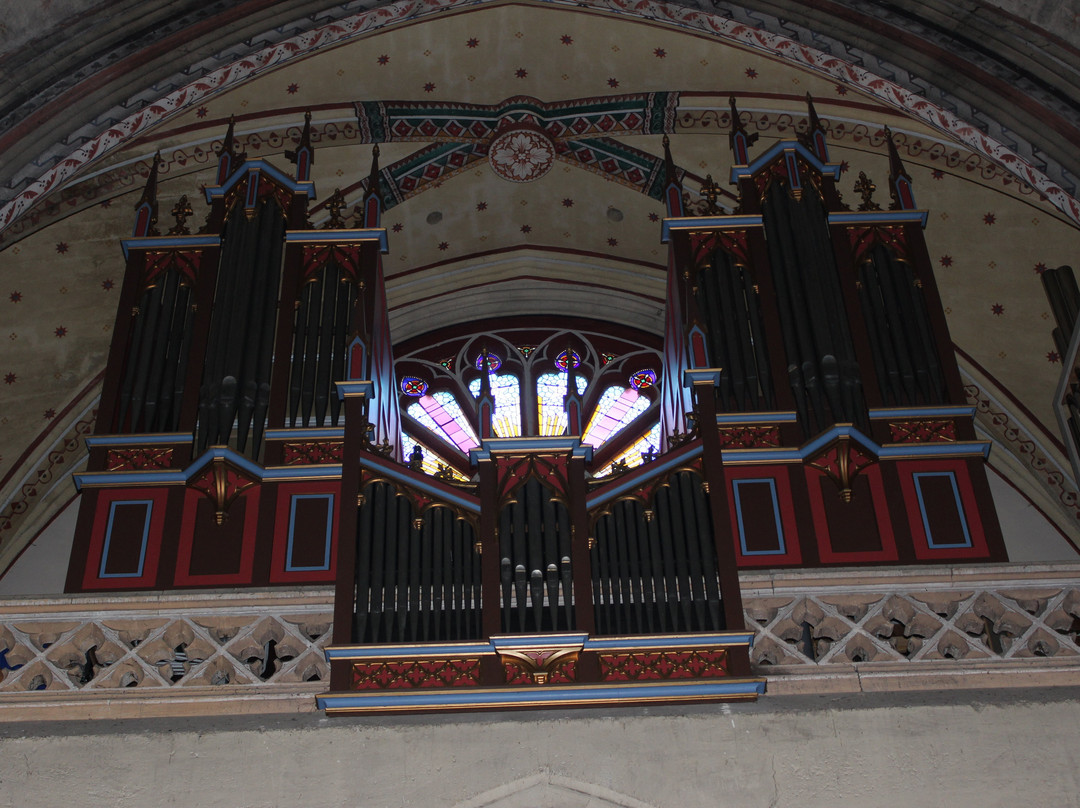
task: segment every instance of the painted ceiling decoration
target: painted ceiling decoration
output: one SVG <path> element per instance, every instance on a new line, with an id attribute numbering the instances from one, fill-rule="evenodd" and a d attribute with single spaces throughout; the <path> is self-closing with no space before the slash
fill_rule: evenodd
<path id="1" fill-rule="evenodd" d="M 814 69 L 905 111 L 961 141 L 974 150 L 992 157 L 1045 195 L 1076 222 L 1080 223 L 1080 203 L 1008 146 L 921 95 L 837 57 L 790 39 L 714 14 L 673 4 L 652 1 L 644 5 L 626 0 L 577 0 L 572 6 L 667 23 L 735 44 L 765 52 L 799 66 Z M 393 25 L 451 9 L 496 4 L 502 0 L 411 0 L 386 4 L 303 34 L 212 71 L 196 81 L 179 88 L 117 123 L 66 157 L 0 209 L 0 234 L 30 207 L 84 167 L 164 119 L 237 84 L 311 53 Z"/>
<path id="2" fill-rule="evenodd" d="M 495 316 L 552 315 L 602 320 L 657 335 L 663 330 L 666 248 L 660 241 L 663 135 L 667 135 L 692 210 L 704 210 L 703 183 L 715 180 L 721 210 L 732 209 L 729 97 L 737 99 L 741 126 L 761 136 L 749 159 L 808 128 L 806 95 L 813 95 L 849 207 L 860 205 L 855 180 L 864 171 L 885 205 L 888 162 L 884 127 L 889 126 L 928 218 L 926 237 L 970 400 L 995 447 L 991 458 L 1065 531 L 1080 523 L 1076 494 L 1050 408 L 1062 367 L 1038 273 L 1074 260 L 1080 246 L 1080 208 L 1073 195 L 1080 158 L 1060 144 L 1080 141 L 1080 113 L 1062 95 L 1080 51 L 1005 14 L 991 39 L 986 14 L 964 17 L 965 38 L 952 40 L 913 17 L 847 0 L 814 5 L 782 2 L 689 2 L 430 0 L 385 3 L 243 2 L 229 13 L 203 3 L 150 1 L 126 47 L 102 30 L 93 12 L 73 40 L 97 32 L 103 44 L 96 62 L 80 65 L 57 56 L 67 72 L 47 85 L 27 71 L 43 62 L 31 48 L 0 54 L 0 67 L 11 79 L 0 90 L 0 316 L 0 390 L 7 403 L 0 410 L 0 570 L 73 494 L 69 474 L 81 464 L 111 335 L 123 263 L 117 242 L 131 233 L 132 212 L 159 151 L 160 232 L 171 230 L 183 196 L 192 208 L 185 225 L 197 233 L 230 118 L 237 149 L 284 170 L 311 112 L 313 227 L 350 217 L 367 189 L 372 143 L 381 145 L 379 181 L 390 250 L 384 258 L 392 334 L 399 343 Z M 945 14 L 955 4 L 926 0 L 926 15 Z M 1005 44 L 1025 38 L 1041 47 L 1012 52 Z M 198 55 L 177 56 L 195 42 Z"/>

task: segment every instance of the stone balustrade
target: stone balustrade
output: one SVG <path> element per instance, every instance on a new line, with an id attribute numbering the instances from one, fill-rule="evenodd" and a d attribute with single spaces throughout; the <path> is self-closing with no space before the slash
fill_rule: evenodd
<path id="1" fill-rule="evenodd" d="M 768 677 L 768 694 L 874 691 L 1000 686 L 1027 687 L 1075 684 L 1080 673 L 1080 564 L 1002 565 L 789 570 L 741 573 L 747 627 L 756 632 L 752 658 L 756 674 Z M 315 695 L 328 689 L 328 665 L 323 652 L 331 637 L 332 589 L 317 587 L 285 590 L 68 596 L 0 600 L 0 720 L 17 720 L 259 712 L 307 712 L 315 710 Z"/>

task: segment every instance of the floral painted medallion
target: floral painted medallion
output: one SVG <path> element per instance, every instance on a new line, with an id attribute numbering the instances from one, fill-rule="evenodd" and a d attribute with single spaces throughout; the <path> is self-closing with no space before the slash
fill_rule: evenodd
<path id="1" fill-rule="evenodd" d="M 544 133 L 531 129 L 513 129 L 497 135 L 491 143 L 489 150 L 489 162 L 495 173 L 504 179 L 514 182 L 528 182 L 538 179 L 547 173 L 553 165 L 555 152 L 554 144 Z"/>

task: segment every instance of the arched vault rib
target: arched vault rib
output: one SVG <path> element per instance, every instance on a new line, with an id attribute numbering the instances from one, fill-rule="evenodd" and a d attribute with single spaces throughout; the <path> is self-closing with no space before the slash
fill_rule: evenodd
<path id="1" fill-rule="evenodd" d="M 768 53 L 851 84 L 969 144 L 1004 165 L 1080 223 L 1080 205 L 1040 168 L 1052 168 L 1057 180 L 1071 188 L 1076 51 L 1040 31 L 1027 31 L 1047 46 L 1042 57 L 1014 47 L 989 70 L 979 66 L 993 51 L 970 53 L 972 38 L 950 50 L 938 43 L 975 19 L 980 24 L 995 13 L 985 7 L 981 17 L 949 16 L 947 26 L 941 20 L 949 5 L 943 2 L 923 2 L 922 16 L 908 8 L 905 13 L 887 13 L 874 5 L 853 0 L 815 4 L 813 11 L 805 3 L 751 1 L 738 6 L 715 1 L 708 13 L 687 4 L 652 2 L 638 5 L 623 0 L 583 0 L 572 7 L 666 23 Z M 120 121 L 109 115 L 93 117 L 103 119 L 109 126 L 57 163 L 55 157 L 38 156 L 37 164 L 53 165 L 44 175 L 24 186 L 26 170 L 0 166 L 23 189 L 0 211 L 0 232 L 85 166 L 164 118 L 237 83 L 295 58 L 394 25 L 457 7 L 481 8 L 499 0 L 465 0 L 384 3 L 370 11 L 345 15 L 341 6 L 315 18 L 336 20 L 321 27 L 304 28 L 300 34 L 281 41 L 282 26 L 271 37 L 256 37 L 250 43 L 279 42 L 256 50 L 251 44 L 241 47 L 244 58 L 209 71 L 201 79 L 179 87 L 179 80 L 166 82 L 177 89 L 152 103 L 134 102 L 140 111 Z M 23 105 L 26 115 L 5 121 L 11 127 L 3 140 L 5 158 L 30 159 L 23 151 L 58 114 L 39 107 L 31 121 L 32 102 Z M 898 84 L 851 63 L 850 59 L 878 65 L 899 80 Z M 915 74 L 893 69 L 898 62 L 932 71 L 930 84 Z M 1034 167 L 1025 156 L 1038 161 L 1038 149 L 1049 151 L 1056 166 Z M 883 59 L 836 38 L 837 31 L 866 46 L 872 45 Z M 997 112 L 1010 125 L 991 125 L 981 117 L 980 109 Z M 991 128 L 1003 138 L 1012 137 L 1015 149 L 986 134 L 980 128 Z M 253 15 L 258 20 L 275 19 L 264 7 L 268 4 L 252 2 L 252 12 L 263 10 L 268 16 Z M 956 93 L 975 93 L 974 102 L 952 103 Z M 237 26 L 223 26 L 221 43 L 236 35 Z M 307 10 L 307 3 L 280 4 L 286 11 Z M 1026 85 L 1018 91 L 1010 83 L 1019 70 Z M 766 29 L 793 33 L 813 47 Z M 940 104 L 919 96 L 928 86 Z M 1016 39 L 1015 24 L 998 26 Z M 103 89 L 100 102 L 116 101 Z M 1015 94 L 1042 99 L 1029 103 Z M 129 90 L 128 84 L 117 80 L 117 86 Z"/>

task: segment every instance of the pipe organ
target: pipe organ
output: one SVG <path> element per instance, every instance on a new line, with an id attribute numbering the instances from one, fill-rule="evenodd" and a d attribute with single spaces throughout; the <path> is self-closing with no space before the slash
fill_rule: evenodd
<path id="1" fill-rule="evenodd" d="M 545 315 L 519 324 L 494 322 L 399 349 L 395 365 L 380 254 L 388 251 L 376 154 L 362 202 L 348 215 L 340 191 L 328 198 L 324 226 L 309 224 L 312 153 L 309 120 L 300 134 L 292 174 L 238 152 L 229 126 L 204 229 L 190 233 L 186 199 L 175 206 L 176 227 L 159 232 L 155 169 L 137 209 L 135 233 L 123 243 L 127 268 L 88 470 L 77 478 L 84 494 L 68 578 L 69 591 L 336 583 L 332 682 L 319 704 L 332 713 L 755 698 L 764 685 L 751 675 L 738 568 L 1005 560 L 983 464 L 989 445 L 976 440 L 922 235 L 927 215 L 915 207 L 911 181 L 888 137 L 891 205 L 881 208 L 864 173 L 856 184 L 857 210 L 844 202 L 812 102 L 807 133 L 756 154 L 732 100 L 735 210 L 721 210 L 710 179 L 691 208 L 665 137 L 667 216 L 658 235 L 669 246 L 666 323 L 663 338 Z"/>

